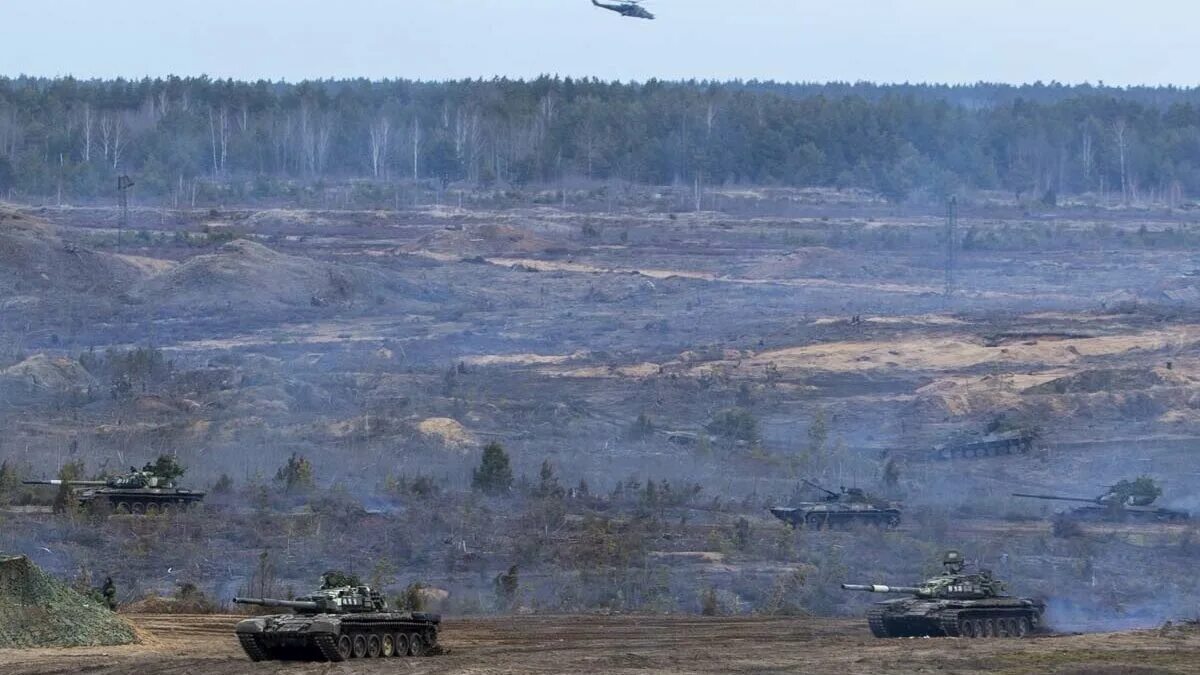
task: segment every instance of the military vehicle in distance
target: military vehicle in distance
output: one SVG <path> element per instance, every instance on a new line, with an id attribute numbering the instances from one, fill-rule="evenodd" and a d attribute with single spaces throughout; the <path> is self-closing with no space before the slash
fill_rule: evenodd
<path id="1" fill-rule="evenodd" d="M 113 512 L 152 515 L 186 509 L 201 502 L 206 492 L 176 487 L 173 478 L 158 475 L 153 464 L 148 464 L 140 472 L 132 467 L 129 473 L 110 477 L 103 480 L 27 480 L 22 483 L 29 485 L 50 485 L 59 486 L 65 484 L 71 488 L 80 506 L 84 507 L 103 504 L 111 508 Z"/>
<path id="2" fill-rule="evenodd" d="M 627 0 L 614 4 L 602 3 L 597 0 L 591 0 L 594 6 L 618 13 L 625 17 L 652 20 L 656 18 L 655 15 L 640 5 L 641 0 Z"/>
<path id="3" fill-rule="evenodd" d="M 968 458 L 978 458 L 1026 453 L 1032 450 L 1039 435 L 1035 430 L 1027 429 L 996 431 L 979 436 L 962 437 L 953 441 L 935 445 L 933 449 L 933 458 L 939 460 L 948 460 Z"/>
<path id="4" fill-rule="evenodd" d="M 773 507 L 769 509 L 775 517 L 795 528 L 828 529 L 858 525 L 871 525 L 889 528 L 899 527 L 902 512 L 895 504 L 875 498 L 858 488 L 842 488 L 840 493 L 832 491 L 806 479 L 800 479 L 804 483 L 825 493 L 821 502 L 803 502 L 791 507 Z"/>
<path id="5" fill-rule="evenodd" d="M 260 598 L 234 598 L 233 603 L 292 609 L 294 613 L 247 618 L 236 625 L 236 634 L 246 654 L 252 661 L 279 660 L 340 662 L 350 659 L 420 656 L 436 653 L 439 649 L 438 643 L 439 615 L 417 612 L 390 611 L 381 595 L 365 585 L 332 586 L 327 581 L 319 590 L 291 601 Z"/>
<path id="6" fill-rule="evenodd" d="M 1039 601 L 1006 595 L 1003 583 L 994 579 L 990 571 L 984 570 L 970 574 L 964 573 L 965 562 L 958 551 L 948 551 L 943 560 L 944 572 L 915 586 L 841 584 L 844 590 L 904 594 L 910 597 L 892 599 L 874 604 L 868 612 L 868 624 L 873 635 L 878 638 L 919 637 L 1015 638 L 1025 636 L 1041 629 L 1045 605 Z"/>
<path id="7" fill-rule="evenodd" d="M 1133 480 L 1124 479 L 1109 487 L 1105 493 L 1093 499 L 1022 493 L 1012 493 L 1013 497 L 1086 503 L 1091 505 L 1072 509 L 1060 515 L 1075 520 L 1082 520 L 1116 522 L 1129 521 L 1152 522 L 1180 522 L 1190 520 L 1191 516 L 1187 511 L 1151 507 L 1162 492 L 1161 488 L 1151 477 L 1143 476 Z"/>

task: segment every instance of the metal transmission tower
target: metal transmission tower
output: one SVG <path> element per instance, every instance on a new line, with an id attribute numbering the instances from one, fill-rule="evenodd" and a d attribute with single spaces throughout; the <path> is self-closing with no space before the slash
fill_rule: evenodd
<path id="1" fill-rule="evenodd" d="M 951 197 L 947 204 L 946 221 L 946 247 L 945 270 L 945 290 L 944 294 L 947 299 L 954 293 L 956 253 L 956 233 L 958 216 L 957 197 Z"/>
<path id="2" fill-rule="evenodd" d="M 128 190 L 134 185 L 134 181 L 127 175 L 120 175 L 117 180 L 117 188 L 120 214 L 119 219 L 117 241 L 117 248 L 119 251 L 121 243 L 122 231 L 128 227 Z"/>

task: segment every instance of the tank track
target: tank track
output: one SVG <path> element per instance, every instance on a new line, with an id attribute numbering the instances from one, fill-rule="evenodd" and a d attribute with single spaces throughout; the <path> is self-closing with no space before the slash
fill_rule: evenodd
<path id="1" fill-rule="evenodd" d="M 884 618 L 884 610 L 877 608 L 873 608 L 868 611 L 867 618 L 870 629 L 875 638 L 886 638 L 891 636 L 887 628 Z"/>
<path id="2" fill-rule="evenodd" d="M 254 635 L 238 634 L 239 641 L 243 649 L 249 658 L 255 662 L 270 660 L 270 656 L 262 647 Z"/>
<path id="3" fill-rule="evenodd" d="M 1040 625 L 1040 616 L 1035 613 L 1020 609 L 998 610 L 964 610 L 949 612 L 939 617 L 939 623 L 945 635 L 949 637 L 964 637 L 974 639 L 982 638 L 1005 639 L 1016 639 L 1022 637 L 1005 630 L 1005 635 L 993 634 L 989 635 L 973 634 L 964 634 L 964 621 L 975 620 L 1018 620 L 1024 618 L 1027 622 L 1027 628 L 1030 633 L 1036 631 Z"/>
<path id="4" fill-rule="evenodd" d="M 948 637 L 961 637 L 960 622 L 959 612 L 950 612 L 939 617 L 939 622 L 943 633 Z"/>
<path id="5" fill-rule="evenodd" d="M 815 530 L 828 529 L 832 530 L 847 529 L 854 527 L 877 527 L 885 529 L 894 529 L 900 525 L 901 517 L 898 512 L 890 511 L 869 511 L 867 512 L 849 512 L 815 513 L 809 514 L 803 519 L 798 521 L 793 527 L 801 526 L 806 528 Z"/>
<path id="6" fill-rule="evenodd" d="M 326 661 L 333 662 L 340 662 L 344 660 L 338 652 L 336 647 L 337 641 L 334 635 L 330 634 L 313 634 L 313 640 L 315 645 Z"/>

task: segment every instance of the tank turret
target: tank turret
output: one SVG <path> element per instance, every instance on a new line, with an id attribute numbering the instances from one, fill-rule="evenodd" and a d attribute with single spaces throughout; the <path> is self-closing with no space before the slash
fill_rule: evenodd
<path id="1" fill-rule="evenodd" d="M 292 601 L 266 598 L 245 598 L 235 597 L 232 601 L 236 604 L 255 605 L 276 608 L 291 608 L 297 613 L 319 613 L 342 614 L 386 611 L 386 602 L 379 593 L 366 586 L 361 586 L 333 588 L 325 587 L 309 595 L 299 597 Z"/>
<path id="2" fill-rule="evenodd" d="M 943 560 L 944 573 L 913 586 L 896 586 L 877 584 L 841 584 L 844 590 L 889 594 L 900 594 L 910 596 L 876 603 L 868 612 L 868 623 L 875 637 L 949 636 L 954 637 L 1021 637 L 1040 628 L 1044 605 L 1038 601 L 1006 595 L 1004 584 L 994 578 L 989 570 L 965 573 L 965 561 L 958 551 L 948 551 Z"/>
<path id="3" fill-rule="evenodd" d="M 421 656 L 438 651 L 438 629 L 441 616 L 419 612 L 390 611 L 382 595 L 365 585 L 333 586 L 328 582 L 352 578 L 327 572 L 321 589 L 292 600 L 265 598 L 233 598 L 235 604 L 291 609 L 292 613 L 250 618 L 242 621 L 236 626 L 236 633 L 245 652 L 253 661 L 274 660 L 304 660 L 337 662 L 352 658 L 377 658 L 399 656 Z"/>

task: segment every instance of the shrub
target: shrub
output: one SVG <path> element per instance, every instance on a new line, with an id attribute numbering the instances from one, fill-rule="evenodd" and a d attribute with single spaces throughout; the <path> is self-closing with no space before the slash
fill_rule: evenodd
<path id="1" fill-rule="evenodd" d="M 230 494 L 233 490 L 234 485 L 233 480 L 228 474 L 223 473 L 214 484 L 211 491 L 214 495 L 219 495 Z"/>
<path id="2" fill-rule="evenodd" d="M 653 421 L 645 412 L 639 414 L 635 421 L 631 425 L 628 434 L 629 438 L 633 440 L 639 440 L 647 438 L 653 435 L 655 428 Z"/>
<path id="3" fill-rule="evenodd" d="M 518 566 L 513 565 L 508 570 L 497 575 L 493 582 L 498 608 L 510 612 L 515 606 L 518 598 L 519 584 Z"/>
<path id="4" fill-rule="evenodd" d="M 729 442 L 742 441 L 749 443 L 757 442 L 759 438 L 759 424 L 757 418 L 748 410 L 738 407 L 733 407 L 718 412 L 706 426 L 707 431 Z"/>
<path id="5" fill-rule="evenodd" d="M 1059 515 L 1054 518 L 1052 524 L 1052 532 L 1055 537 L 1064 538 L 1072 538 L 1081 536 L 1084 532 L 1081 526 L 1076 520 L 1064 515 Z"/>
<path id="6" fill-rule="evenodd" d="M 739 551 L 744 552 L 748 550 L 751 542 L 752 530 L 750 523 L 745 517 L 741 517 L 736 522 L 733 531 L 733 541 L 735 548 Z"/>
<path id="7" fill-rule="evenodd" d="M 60 485 L 53 503 L 53 513 L 74 512 L 78 507 L 78 500 L 74 489 L 68 482 L 81 479 L 84 471 L 83 463 L 79 462 L 68 462 L 61 467 L 58 477 L 59 480 L 64 481 Z"/>

